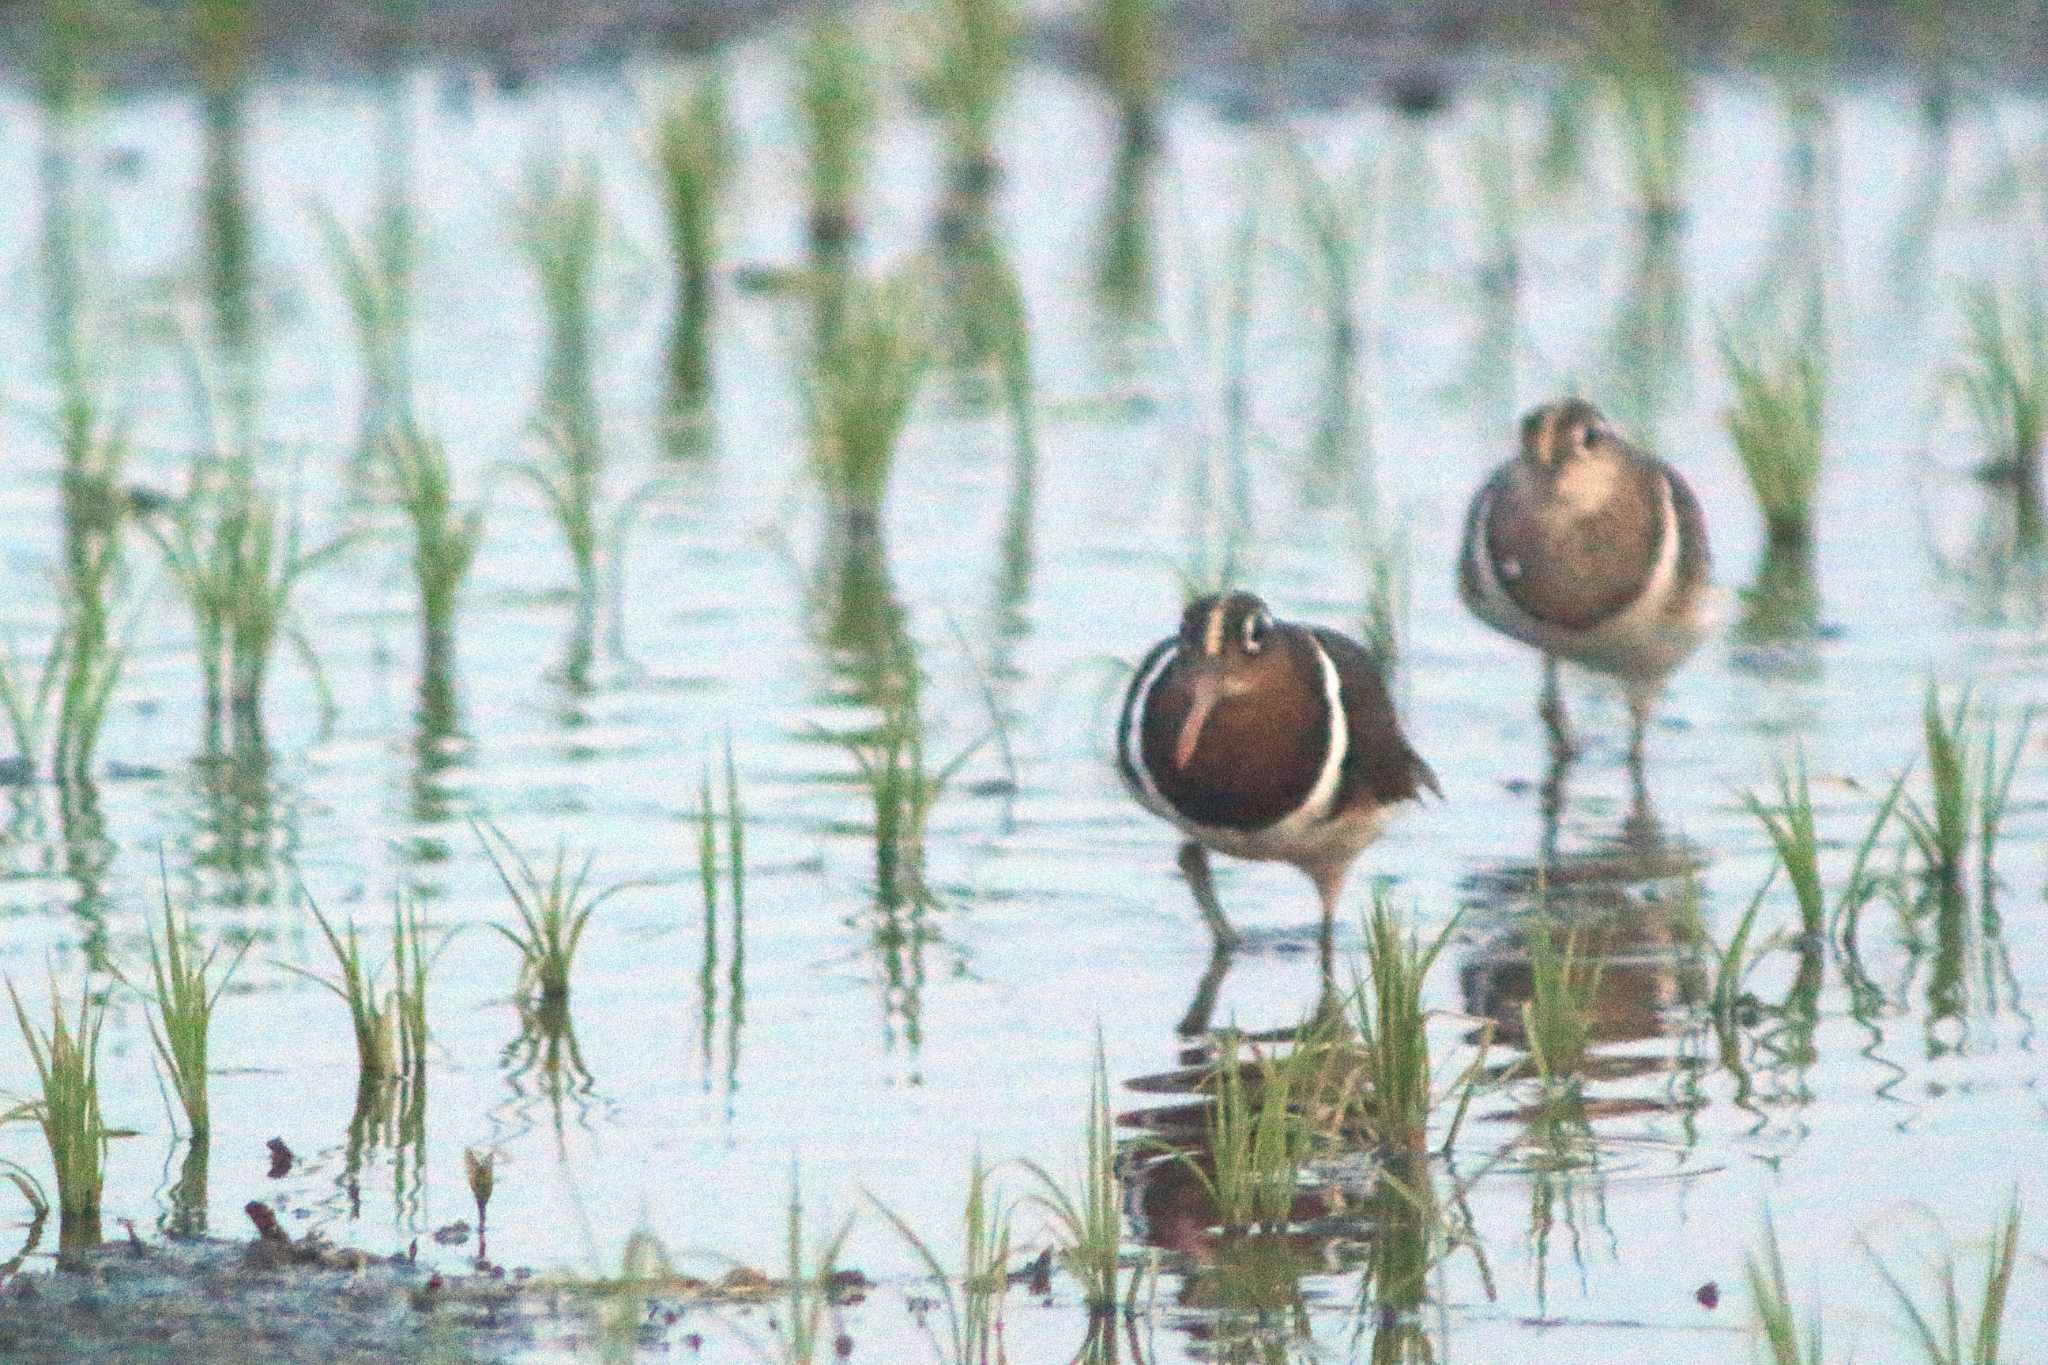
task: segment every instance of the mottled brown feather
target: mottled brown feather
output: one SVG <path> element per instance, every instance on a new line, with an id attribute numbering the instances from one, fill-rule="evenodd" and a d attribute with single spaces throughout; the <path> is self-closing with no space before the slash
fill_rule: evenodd
<path id="1" fill-rule="evenodd" d="M 1571 518 L 1559 514 L 1550 473 L 1526 460 L 1511 461 L 1491 479 L 1485 547 L 1502 587 L 1520 608 L 1539 620 L 1568 629 L 1587 630 L 1622 613 L 1642 594 L 1656 563 L 1662 525 L 1659 466 L 1630 452 L 1620 453 L 1612 493 L 1597 506 Z"/>

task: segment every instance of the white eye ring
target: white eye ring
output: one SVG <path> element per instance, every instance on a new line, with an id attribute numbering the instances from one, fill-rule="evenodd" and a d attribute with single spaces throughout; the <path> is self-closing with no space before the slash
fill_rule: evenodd
<path id="1" fill-rule="evenodd" d="M 1258 654 L 1263 647 L 1264 635 L 1270 625 L 1270 620 L 1264 612 L 1260 612 L 1246 618 L 1243 630 L 1243 643 L 1247 654 Z"/>

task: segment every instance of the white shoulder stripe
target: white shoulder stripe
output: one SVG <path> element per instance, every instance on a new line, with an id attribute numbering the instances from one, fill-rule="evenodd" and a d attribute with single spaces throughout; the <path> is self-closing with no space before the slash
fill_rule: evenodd
<path id="1" fill-rule="evenodd" d="M 1170 811 L 1171 807 L 1157 786 L 1145 763 L 1143 748 L 1143 722 L 1151 690 L 1179 653 L 1179 645 L 1175 643 L 1160 652 L 1147 672 L 1135 679 L 1128 698 L 1123 719 L 1124 769 L 1136 785 L 1141 799 L 1158 811 Z"/>

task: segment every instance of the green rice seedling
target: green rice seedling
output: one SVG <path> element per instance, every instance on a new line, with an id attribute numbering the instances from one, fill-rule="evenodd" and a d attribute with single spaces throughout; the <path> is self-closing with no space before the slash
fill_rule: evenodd
<path id="1" fill-rule="evenodd" d="M 1060 1184 L 1042 1167 L 1028 1160 L 1022 1163 L 1041 1188 L 1033 1201 L 1054 1219 L 1061 1242 L 1060 1259 L 1081 1286 L 1084 1300 L 1091 1315 L 1106 1315 L 1115 1309 L 1118 1297 L 1119 1259 L 1122 1237 L 1122 1187 L 1116 1169 L 1114 1117 L 1110 1107 L 1105 1055 L 1099 1027 L 1085 1134 L 1084 1155 L 1077 1193 Z"/>
<path id="2" fill-rule="evenodd" d="M 402 895 L 394 900 L 392 952 L 393 986 L 391 1000 L 400 1076 L 417 1085 L 425 1078 L 426 1048 L 429 1034 L 426 1013 L 429 974 L 434 963 L 452 935 L 452 930 L 432 952 L 428 952 L 417 903 Z"/>
<path id="3" fill-rule="evenodd" d="M 884 695 L 882 723 L 872 734 L 842 740 L 859 767 L 862 782 L 869 792 L 873 808 L 877 898 L 885 910 L 927 907 L 936 901 L 924 877 L 925 840 L 930 813 L 949 782 L 981 746 L 978 740 L 935 771 L 927 766 L 922 718 L 919 711 L 919 680 L 914 663 L 902 669 L 895 686 Z"/>
<path id="4" fill-rule="evenodd" d="M 288 963 L 279 963 L 286 970 L 321 986 L 341 999 L 349 1011 L 358 1054 L 360 1090 L 367 1091 L 396 1074 L 396 1009 L 390 996 L 378 992 L 378 973 L 365 957 L 352 916 L 345 921 L 339 934 L 309 895 L 306 901 L 336 962 L 336 975 L 331 977 Z"/>
<path id="5" fill-rule="evenodd" d="M 1798 750 L 1790 772 L 1781 764 L 1777 772 L 1777 806 L 1768 807 L 1753 793 L 1744 793 L 1744 806 L 1762 823 L 1792 886 L 1801 916 L 1802 934 L 1809 943 L 1821 942 L 1826 927 L 1825 896 L 1818 864 L 1818 841 L 1804 753 Z"/>
<path id="6" fill-rule="evenodd" d="M 717 845 L 718 815 L 709 763 L 702 772 L 698 821 L 698 867 L 704 907 L 702 950 L 699 977 L 701 1008 L 701 1046 L 707 1078 L 713 1054 L 717 1004 L 718 912 L 721 871 Z M 744 983 L 744 814 L 729 734 L 725 754 L 725 822 L 727 848 L 724 875 L 732 910 L 728 1016 L 728 1077 L 737 1065 L 737 1039 L 743 1019 Z"/>
<path id="7" fill-rule="evenodd" d="M 474 831 L 519 916 L 518 926 L 491 925 L 521 952 L 521 989 L 536 994 L 542 1004 L 559 1004 L 567 1000 L 574 957 L 593 913 L 605 902 L 636 883 L 618 883 L 597 892 L 586 888 L 595 855 L 587 856 L 572 873 L 566 845 L 558 845 L 552 868 L 544 877 L 495 825 L 471 823 Z"/>
<path id="8" fill-rule="evenodd" d="M 362 239 L 351 233 L 331 211 L 322 210 L 316 215 L 354 328 L 366 396 L 361 425 L 366 453 L 389 428 L 409 423 L 412 411 L 409 384 L 413 280 L 417 262 L 417 247 L 405 215 L 394 216 Z"/>
<path id="9" fill-rule="evenodd" d="M 1658 230 L 1675 224 L 1683 210 L 1681 194 L 1692 102 L 1690 79 L 1683 62 L 1685 45 L 1680 26 L 1666 0 L 1603 0 L 1590 8 L 1586 32 L 1594 66 L 1617 105 L 1639 205 L 1646 222 Z"/>
<path id="10" fill-rule="evenodd" d="M 1357 345 L 1356 306 L 1360 257 L 1369 225 L 1364 209 L 1347 207 L 1335 186 L 1318 170 L 1297 143 L 1288 140 L 1283 146 L 1292 180 L 1302 233 L 1307 242 L 1309 267 L 1328 330 L 1329 346 L 1333 356 L 1349 360 Z"/>
<path id="11" fill-rule="evenodd" d="M 195 469 L 193 493 L 162 527 L 154 520 L 146 524 L 158 544 L 170 575 L 193 615 L 206 695 L 209 735 L 215 734 L 224 714 L 244 736 L 260 733 L 261 700 L 277 643 L 289 639 L 312 667 L 312 650 L 291 609 L 292 596 L 305 576 L 346 549 L 347 540 L 336 540 L 311 551 L 302 546 L 297 519 L 286 520 L 275 502 L 243 468 L 229 468 L 223 477 Z"/>
<path id="12" fill-rule="evenodd" d="M 2031 288 L 2015 308 L 2008 309 L 1988 287 L 1965 292 L 1962 303 L 1967 329 L 1964 364 L 1956 374 L 1986 453 L 1985 474 L 2010 481 L 2032 499 L 2040 495 L 2044 437 L 2048 439 L 2048 304 L 2038 286 Z"/>
<path id="13" fill-rule="evenodd" d="M 1734 390 L 1734 403 L 1724 418 L 1763 516 L 1771 543 L 1796 546 L 1811 540 L 1814 504 L 1822 463 L 1824 377 L 1817 347 L 1789 342 L 1774 348 L 1759 342 L 1745 348 L 1724 331 L 1719 342 Z"/>
<path id="14" fill-rule="evenodd" d="M 701 79 L 687 95 L 677 98 L 655 123 L 652 149 L 667 221 L 671 255 L 678 282 L 676 320 L 671 355 L 671 376 L 678 400 L 687 405 L 698 403 L 709 384 L 708 333 L 712 305 L 719 211 L 736 158 L 733 132 L 727 120 L 723 81 L 715 72 Z"/>
<path id="15" fill-rule="evenodd" d="M 1854 959 L 1861 912 L 1881 888 L 1881 879 L 1869 869 L 1869 864 L 1883 833 L 1897 811 L 1910 772 L 1909 768 L 1900 773 L 1879 803 L 1878 810 L 1855 854 L 1848 874 L 1841 885 L 1830 925 L 1847 956 Z"/>
<path id="16" fill-rule="evenodd" d="M 166 874 L 163 893 L 164 915 L 163 941 L 160 945 L 153 931 L 149 937 L 150 964 L 154 990 L 149 1021 L 152 1040 L 186 1116 L 192 1138 L 201 1142 L 209 1136 L 208 1071 L 209 1039 L 213 1011 L 250 946 L 245 939 L 216 978 L 212 970 L 225 945 L 217 944 L 201 958 L 188 918 L 181 924 L 170 896 Z"/>
<path id="17" fill-rule="evenodd" d="M 1578 933 L 1569 935 L 1560 951 L 1547 927 L 1539 927 L 1529 941 L 1532 994 L 1522 1007 L 1524 1034 L 1538 1074 L 1546 1087 L 1574 1082 L 1581 1071 L 1591 1039 L 1592 1012 L 1603 968 L 1600 958 L 1584 954 Z"/>
<path id="18" fill-rule="evenodd" d="M 1210 1166 L 1207 1170 L 1192 1155 L 1185 1157 L 1215 1205 L 1219 1225 L 1230 1235 L 1283 1231 L 1291 1220 L 1301 1169 L 1311 1150 L 1314 1135 L 1296 1107 L 1309 1101 L 1303 1091 L 1318 1073 L 1317 1043 L 1305 1039 L 1285 1058 L 1256 1057 L 1259 1082 L 1255 1095 L 1248 1094 L 1240 1052 L 1243 1040 L 1233 1031 L 1223 1036 L 1216 1066 L 1206 1145 Z"/>
<path id="19" fill-rule="evenodd" d="M 1821 1324 L 1817 1310 L 1802 1328 L 1790 1300 L 1786 1274 L 1773 1222 L 1767 1211 L 1764 1218 L 1763 1252 L 1745 1258 L 1745 1278 L 1750 1294 L 1756 1332 L 1762 1337 L 1770 1365 L 1821 1365 L 1823 1358 Z"/>
<path id="20" fill-rule="evenodd" d="M 1098 55 L 1104 80 L 1124 115 L 1128 135 L 1133 120 L 1149 121 L 1151 109 L 1156 100 L 1164 52 L 1159 0 L 1099 0 L 1094 24 Z M 1146 143 L 1150 140 L 1149 130 L 1143 135 Z"/>
<path id="21" fill-rule="evenodd" d="M 800 1179 L 793 1164 L 787 1220 L 785 1303 L 786 1331 L 782 1338 L 784 1365 L 816 1365 L 823 1340 L 827 1313 L 831 1305 L 838 1257 L 854 1223 L 851 1215 L 806 1259 Z"/>
<path id="22" fill-rule="evenodd" d="M 1971 772 L 1971 749 L 1974 736 L 1972 701 L 1967 688 L 1945 716 L 1934 684 L 1930 681 L 1923 709 L 1923 729 L 1929 779 L 1929 802 L 1924 806 L 1912 796 L 1905 797 L 1904 818 L 1928 876 L 1944 882 L 1959 883 L 1972 837 L 1978 840 L 1980 876 L 1989 884 L 1996 842 L 2009 804 L 2011 788 L 2034 719 L 2031 708 L 2024 712 L 2010 750 L 2001 750 L 1995 721 L 1984 724 L 1976 773 Z"/>
<path id="23" fill-rule="evenodd" d="M 826 7 L 809 18 L 797 49 L 797 102 L 803 130 L 810 218 L 809 231 L 813 246 L 823 251 L 842 250 L 857 228 L 859 199 L 865 179 L 878 112 L 867 53 L 846 14 Z"/>
<path id="24" fill-rule="evenodd" d="M 687 95 L 676 98 L 657 120 L 653 134 L 653 157 L 660 180 L 661 199 L 668 225 L 671 255 L 685 299 L 708 294 L 715 257 L 717 215 L 735 160 L 734 133 L 727 119 L 723 81 L 715 72 L 701 79 Z"/>
<path id="25" fill-rule="evenodd" d="M 940 1342 L 942 1358 L 952 1365 L 997 1365 L 1002 1358 L 1000 1349 L 1003 1302 L 1008 1285 L 1011 1241 L 1011 1217 L 989 1180 L 990 1172 L 977 1152 L 972 1162 L 964 1212 L 965 1262 L 957 1278 L 948 1273 L 928 1244 L 899 1216 L 869 1194 L 869 1199 L 921 1260 L 937 1285 L 947 1316 L 947 1337 Z"/>
<path id="26" fill-rule="evenodd" d="M 53 977 L 51 983 L 51 1026 L 45 1031 L 33 1025 L 10 979 L 6 984 L 15 1017 L 37 1073 L 40 1095 L 17 1104 L 0 1121 L 31 1120 L 41 1128 L 50 1153 L 62 1223 L 91 1235 L 82 1240 L 96 1242 L 108 1146 L 114 1133 L 104 1122 L 100 1106 L 98 1060 L 106 1007 L 82 984 L 75 1022 L 66 1019 Z"/>
<path id="27" fill-rule="evenodd" d="M 870 525 L 879 521 L 895 450 L 930 359 L 927 340 L 917 322 L 919 307 L 915 288 L 904 278 L 893 278 L 875 282 L 849 281 L 841 303 L 838 325 L 824 337 L 805 386 L 812 468 L 842 518 Z"/>
<path id="28" fill-rule="evenodd" d="M 927 51 L 933 54 L 933 67 L 927 74 L 927 92 L 944 120 L 956 192 L 971 195 L 983 192 L 992 184 L 997 165 L 993 148 L 996 123 L 1012 81 L 1018 20 L 1009 0 L 929 0 Z"/>
<path id="29" fill-rule="evenodd" d="M 1760 909 L 1770 888 L 1775 882 L 1778 869 L 1774 864 L 1741 917 L 1727 945 L 1718 952 L 1712 998 L 1714 1014 L 1719 1021 L 1731 1020 L 1742 998 L 1742 984 L 1754 960 L 1748 948 Z"/>
<path id="30" fill-rule="evenodd" d="M 1932 1305 L 1922 1305 L 1866 1240 L 1865 1249 L 1902 1312 L 1906 1332 L 1929 1365 L 2000 1365 L 2004 1318 L 2017 1259 L 2022 1207 L 2015 1192 L 1993 1228 L 1986 1255 L 1984 1287 L 1976 1311 L 1967 1324 L 1960 1296 L 1957 1267 L 1952 1253 L 1945 1254 L 1936 1271 L 1938 1297 Z"/>
<path id="31" fill-rule="evenodd" d="M 90 631 L 75 615 L 60 627 L 32 680 L 19 676 L 10 662 L 0 654 L 0 713 L 4 713 L 17 755 L 15 771 L 21 781 L 31 780 L 47 758 L 54 777 L 66 783 L 81 780 L 88 773 L 115 687 L 126 663 L 126 648 L 109 645 L 103 632 Z"/>
<path id="32" fill-rule="evenodd" d="M 482 538 L 483 514 L 481 507 L 459 505 L 448 460 L 442 444 L 407 423 L 391 432 L 381 445 L 395 494 L 412 532 L 412 561 L 422 623 L 424 660 L 439 661 L 444 671 L 453 649 L 454 617 L 460 590 L 473 564 Z"/>
<path id="33" fill-rule="evenodd" d="M 1418 1154 L 1426 1149 L 1429 1117 L 1442 1095 L 1456 1095 L 1457 1107 L 1445 1145 L 1451 1144 L 1483 1070 L 1490 1032 L 1476 1057 L 1442 1088 L 1432 1067 L 1422 996 L 1424 981 L 1458 921 L 1456 914 L 1425 949 L 1412 931 L 1404 936 L 1388 895 L 1380 890 L 1366 924 L 1366 979 L 1355 982 L 1350 1003 L 1370 1082 L 1361 1097 L 1363 1123 L 1383 1152 Z"/>
<path id="34" fill-rule="evenodd" d="M 523 192 L 512 208 L 515 241 L 533 269 L 543 309 L 557 347 L 588 355 L 598 263 L 604 234 L 604 211 L 596 162 L 586 156 L 566 166 L 558 153 L 537 152 L 528 158 Z"/>

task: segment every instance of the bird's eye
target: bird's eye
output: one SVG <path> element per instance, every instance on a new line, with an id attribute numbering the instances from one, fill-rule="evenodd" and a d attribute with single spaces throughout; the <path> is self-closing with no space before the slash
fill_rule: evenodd
<path id="1" fill-rule="evenodd" d="M 1265 613 L 1259 612 L 1247 618 L 1244 627 L 1244 645 L 1247 653 L 1256 655 L 1263 647 L 1270 622 Z"/>

